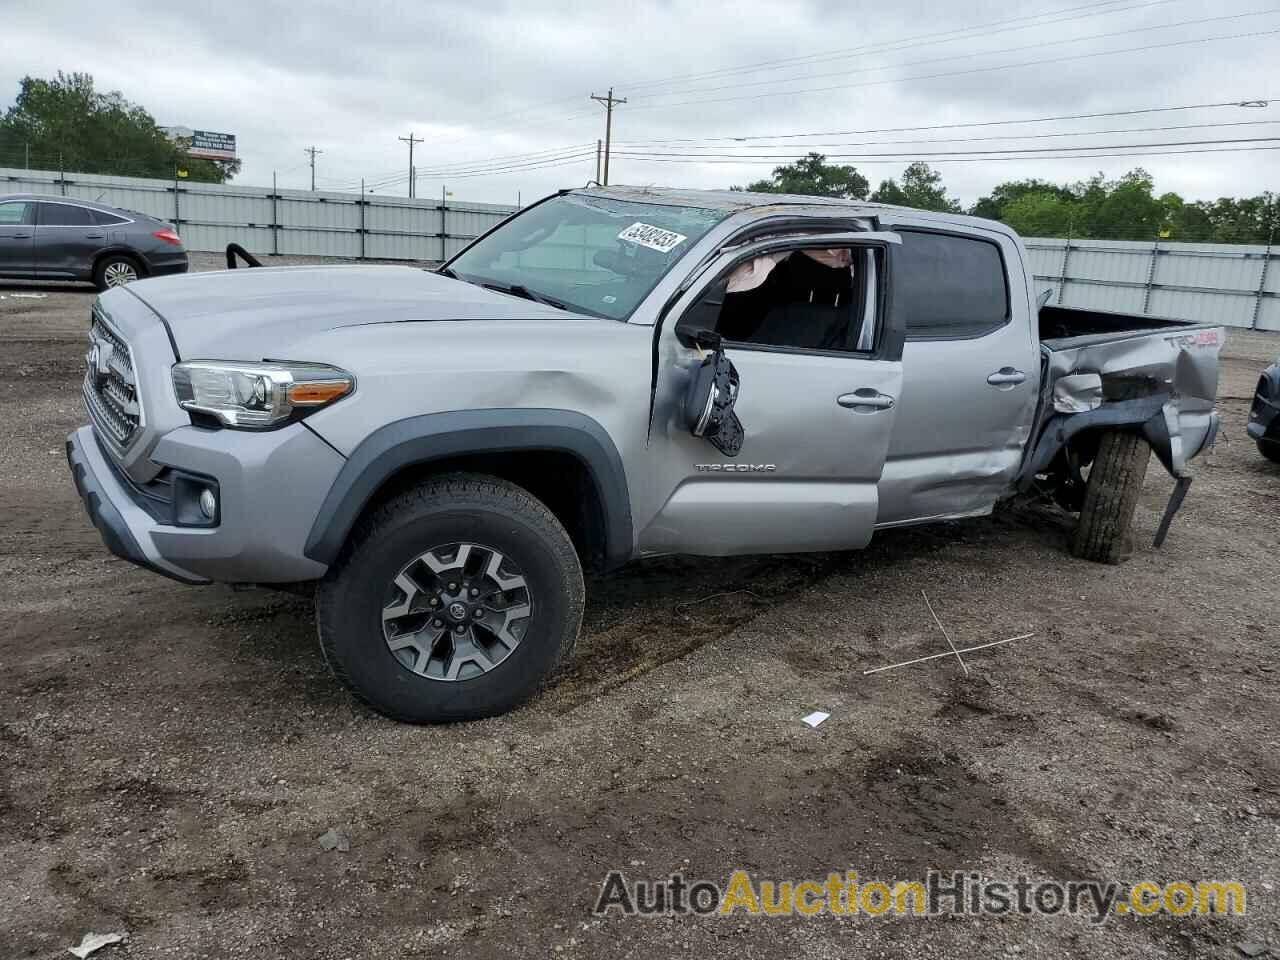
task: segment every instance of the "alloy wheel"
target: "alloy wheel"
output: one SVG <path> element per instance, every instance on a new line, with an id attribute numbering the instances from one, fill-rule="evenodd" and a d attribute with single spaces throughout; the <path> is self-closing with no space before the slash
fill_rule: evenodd
<path id="1" fill-rule="evenodd" d="M 126 261 L 118 261 L 108 264 L 103 274 L 106 287 L 118 287 L 136 281 L 138 277 L 137 269 L 130 263 Z"/>
<path id="2" fill-rule="evenodd" d="M 460 681 L 480 676 L 499 666 L 518 647 L 533 620 L 534 600 L 523 573 L 511 559 L 491 546 L 465 542 L 443 545 L 426 551 L 404 566 L 391 583 L 381 615 L 383 632 L 389 651 L 403 667 L 420 676 L 441 681 Z"/>

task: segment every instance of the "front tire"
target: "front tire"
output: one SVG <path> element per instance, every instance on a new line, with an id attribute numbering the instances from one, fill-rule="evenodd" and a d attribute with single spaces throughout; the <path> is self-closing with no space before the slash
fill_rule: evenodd
<path id="1" fill-rule="evenodd" d="M 1083 505 L 1072 543 L 1072 553 L 1077 557 L 1103 563 L 1118 564 L 1132 556 L 1131 524 L 1150 456 L 1150 446 L 1139 433 L 1120 431 L 1106 431 L 1100 438 L 1097 454 L 1090 469 Z"/>
<path id="2" fill-rule="evenodd" d="M 342 554 L 320 584 L 316 597 L 317 623 L 322 652 L 333 673 L 361 700 L 387 717 L 415 724 L 477 719 L 502 713 L 527 700 L 571 653 L 580 628 L 585 593 L 580 563 L 567 532 L 546 506 L 520 487 L 492 477 L 458 474 L 428 480 L 379 506 L 360 522 Z"/>
<path id="3" fill-rule="evenodd" d="M 1257 440 L 1257 447 L 1262 456 L 1273 463 L 1280 463 L 1280 440 L 1264 439 Z"/>

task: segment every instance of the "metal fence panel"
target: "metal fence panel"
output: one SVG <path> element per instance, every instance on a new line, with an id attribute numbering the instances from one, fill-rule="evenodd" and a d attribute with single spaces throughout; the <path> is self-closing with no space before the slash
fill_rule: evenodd
<path id="1" fill-rule="evenodd" d="M 176 224 L 189 250 L 221 252 L 229 242 L 237 242 L 256 255 L 285 254 L 388 259 L 439 260 L 453 255 L 474 238 L 509 216 L 516 208 L 504 205 L 423 198 L 403 198 L 370 194 L 319 192 L 161 180 L 0 168 L 0 194 L 30 192 L 94 200 L 153 216 Z"/>
<path id="2" fill-rule="evenodd" d="M 175 222 L 190 250 L 220 251 L 234 241 L 257 255 L 284 254 L 403 260 L 440 260 L 451 256 L 515 211 L 516 207 L 432 198 L 404 198 L 372 194 L 317 192 L 82 174 L 0 168 L 0 192 L 56 194 L 102 202 Z M 1038 290 L 1052 289 L 1051 303 L 1280 331 L 1280 254 L 1271 247 L 1034 238 L 1026 240 L 1029 264 Z"/>
<path id="3" fill-rule="evenodd" d="M 1084 308 L 1125 312 L 1263 329 L 1280 329 L 1280 251 L 1271 247 L 1218 244 L 1155 243 L 1027 238 L 1028 259 L 1039 290 L 1052 289 L 1052 303 Z"/>

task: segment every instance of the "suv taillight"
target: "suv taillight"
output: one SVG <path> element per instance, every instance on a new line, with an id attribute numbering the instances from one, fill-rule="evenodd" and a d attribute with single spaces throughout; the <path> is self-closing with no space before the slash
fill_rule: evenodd
<path id="1" fill-rule="evenodd" d="M 173 230 L 167 229 L 152 232 L 152 236 L 174 246 L 181 246 L 182 242 L 179 236 Z"/>

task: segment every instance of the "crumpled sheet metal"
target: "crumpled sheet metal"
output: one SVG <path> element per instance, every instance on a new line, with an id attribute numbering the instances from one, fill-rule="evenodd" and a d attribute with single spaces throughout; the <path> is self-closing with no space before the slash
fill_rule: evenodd
<path id="1" fill-rule="evenodd" d="M 1187 476 L 1187 461 L 1212 443 L 1218 426 L 1213 409 L 1219 378 L 1218 357 L 1226 336 L 1223 328 L 1196 327 L 1191 329 L 1168 328 L 1120 336 L 1043 341 L 1048 356 L 1046 375 L 1051 385 L 1051 402 L 1045 418 L 1060 414 L 1088 414 L 1105 406 L 1103 392 L 1108 378 L 1153 380 L 1154 393 L 1168 395 L 1158 414 L 1143 423 L 1143 432 L 1162 464 L 1174 478 Z"/>
<path id="2" fill-rule="evenodd" d="M 1218 356 L 1225 337 L 1224 328 L 1198 328 L 1187 330 L 1169 328 L 1137 333 L 1121 337 L 1099 337 L 1090 342 L 1078 343 L 1091 338 L 1083 337 L 1062 341 L 1047 340 L 1043 342 L 1049 350 L 1049 380 L 1056 384 L 1057 378 L 1080 373 L 1097 373 L 1105 380 L 1110 377 L 1146 377 L 1167 385 L 1175 395 L 1184 398 L 1195 398 L 1212 403 L 1216 397 L 1218 381 Z"/>
<path id="3" fill-rule="evenodd" d="M 1096 409 L 1103 403 L 1103 388 L 1101 375 L 1094 373 L 1080 373 L 1060 377 L 1054 382 L 1052 396 L 1054 410 L 1060 413 L 1081 413 Z"/>

